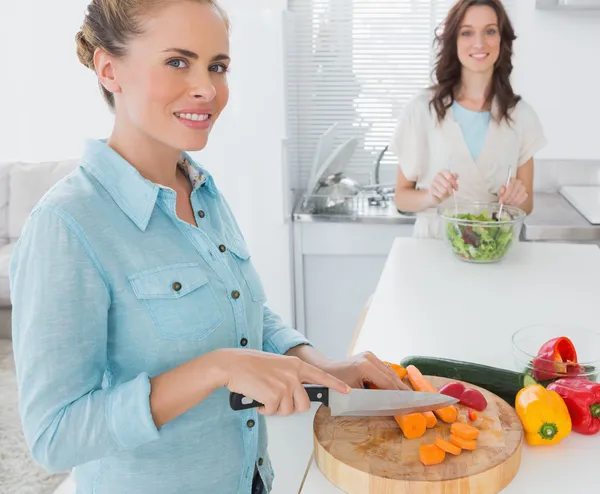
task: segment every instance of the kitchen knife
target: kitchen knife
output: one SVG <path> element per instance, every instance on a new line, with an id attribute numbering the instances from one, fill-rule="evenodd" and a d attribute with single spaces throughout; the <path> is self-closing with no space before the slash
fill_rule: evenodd
<path id="1" fill-rule="evenodd" d="M 459 400 L 452 397 L 437 393 L 394 390 L 353 389 L 349 394 L 340 393 L 323 386 L 311 385 L 303 385 L 311 402 L 319 402 L 330 408 L 332 416 L 392 416 L 436 410 L 456 404 Z M 259 407 L 263 405 L 238 393 L 230 393 L 230 405 L 232 409 L 237 411 Z"/>

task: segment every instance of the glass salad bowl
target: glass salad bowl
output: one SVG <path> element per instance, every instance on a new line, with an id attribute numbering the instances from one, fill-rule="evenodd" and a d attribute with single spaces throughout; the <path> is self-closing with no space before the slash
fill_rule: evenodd
<path id="1" fill-rule="evenodd" d="M 487 263 L 498 262 L 508 253 L 512 246 L 518 239 L 526 216 L 525 212 L 515 207 L 503 205 L 500 212 L 501 205 L 497 203 L 467 202 L 449 200 L 438 208 L 437 213 L 442 222 L 443 229 L 442 234 L 455 256 L 464 261 L 475 263 Z"/>
<path id="2" fill-rule="evenodd" d="M 600 370 L 600 332 L 592 329 L 571 325 L 538 324 L 521 328 L 512 335 L 512 348 L 515 370 L 530 376 L 536 381 L 543 384 L 560 378 L 571 377 L 583 378 L 592 381 L 598 381 Z"/>

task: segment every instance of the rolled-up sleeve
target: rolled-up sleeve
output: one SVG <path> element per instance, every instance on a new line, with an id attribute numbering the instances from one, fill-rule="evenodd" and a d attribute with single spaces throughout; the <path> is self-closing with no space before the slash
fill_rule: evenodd
<path id="1" fill-rule="evenodd" d="M 304 344 L 312 346 L 311 342 L 304 337 L 300 332 L 284 324 L 281 318 L 277 314 L 272 311 L 266 305 L 264 306 L 263 329 L 263 350 L 267 352 L 284 355 L 290 349 L 296 346 Z"/>
<path id="2" fill-rule="evenodd" d="M 109 381 L 103 386 L 107 362 L 108 315 L 111 302 L 109 282 L 85 235 L 74 221 L 64 213 L 49 206 L 43 206 L 32 214 L 13 253 L 10 268 L 10 287 L 13 310 L 13 342 L 19 392 L 21 418 L 25 437 L 34 459 L 49 471 L 63 471 L 87 462 L 132 449 L 159 438 L 159 433 L 152 419 L 150 408 L 150 383 L 148 374 L 141 373 L 129 381 L 112 386 Z"/>
<path id="3" fill-rule="evenodd" d="M 523 101 L 519 101 L 519 106 L 520 112 L 518 116 L 521 129 L 520 137 L 521 141 L 519 152 L 519 160 L 518 165 L 519 167 L 527 163 L 530 159 L 534 158 L 535 154 L 545 147 L 548 143 L 547 139 L 545 135 L 543 126 L 537 114 L 531 105 Z"/>
<path id="4" fill-rule="evenodd" d="M 396 124 L 394 132 L 389 141 L 389 150 L 398 158 L 398 166 L 408 181 L 418 182 L 425 172 L 424 167 L 426 167 L 429 160 L 428 155 L 427 132 L 427 113 L 422 111 L 422 95 L 413 98 L 407 103 L 403 111 Z"/>

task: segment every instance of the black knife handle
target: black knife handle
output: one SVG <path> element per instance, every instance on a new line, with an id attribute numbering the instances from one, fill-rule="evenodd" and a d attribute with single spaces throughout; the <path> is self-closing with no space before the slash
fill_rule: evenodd
<path id="1" fill-rule="evenodd" d="M 329 388 L 327 387 L 315 385 L 303 385 L 306 391 L 311 402 L 320 402 L 325 406 L 329 406 Z"/>
<path id="2" fill-rule="evenodd" d="M 230 394 L 230 406 L 233 410 L 238 411 L 261 407 L 264 405 L 257 401 L 248 398 L 241 394 L 232 392 Z M 311 402 L 319 402 L 326 406 L 329 406 L 329 388 L 322 386 L 306 384 L 304 387 Z"/>

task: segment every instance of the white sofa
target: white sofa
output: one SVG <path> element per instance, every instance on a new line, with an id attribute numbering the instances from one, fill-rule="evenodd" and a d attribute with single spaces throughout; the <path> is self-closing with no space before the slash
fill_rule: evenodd
<path id="1" fill-rule="evenodd" d="M 0 338 L 10 338 L 11 332 L 11 306 L 9 284 L 9 273 L 10 257 L 15 244 L 21 233 L 25 221 L 36 204 L 53 185 L 77 167 L 80 162 L 76 159 L 35 163 L 15 162 L 0 163 Z"/>
<path id="2" fill-rule="evenodd" d="M 9 269 L 11 253 L 21 233 L 25 221 L 36 204 L 52 186 L 78 166 L 79 160 L 68 160 L 54 162 L 32 163 L 14 162 L 0 164 L 0 404 L 0 458 L 4 458 L 0 467 L 0 492 L 30 494 L 51 494 L 64 481 L 61 492 L 70 493 L 75 491 L 69 486 L 70 478 L 63 474 L 50 475 L 32 460 L 24 439 L 18 411 L 18 399 L 11 341 L 11 305 L 9 285 Z"/>

